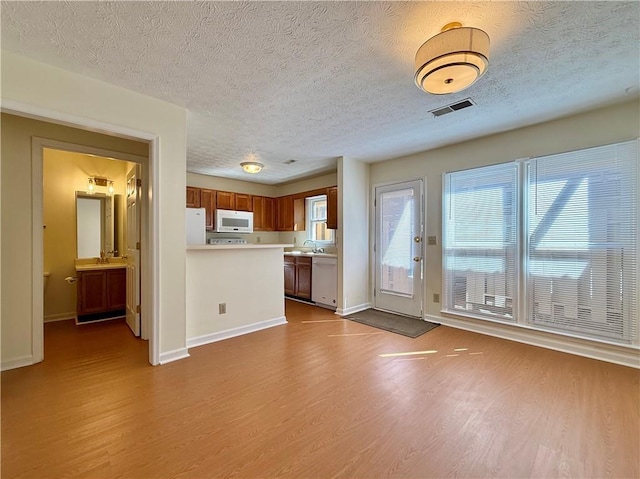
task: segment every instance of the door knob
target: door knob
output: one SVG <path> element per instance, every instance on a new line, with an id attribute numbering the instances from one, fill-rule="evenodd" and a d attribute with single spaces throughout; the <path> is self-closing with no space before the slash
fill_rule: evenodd
<path id="1" fill-rule="evenodd" d="M 420 262 L 421 259 L 422 258 L 417 256 L 413 258 L 413 261 L 416 262 Z"/>
<path id="2" fill-rule="evenodd" d="M 414 242 L 416 243 L 420 243 L 422 240 L 423 239 L 419 236 L 415 236 L 414 238 Z"/>

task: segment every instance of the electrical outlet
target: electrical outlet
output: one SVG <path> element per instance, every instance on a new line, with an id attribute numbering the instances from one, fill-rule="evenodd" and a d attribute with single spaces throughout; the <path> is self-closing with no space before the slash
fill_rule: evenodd
<path id="1" fill-rule="evenodd" d="M 437 236 L 428 236 L 428 245 L 437 245 Z"/>
<path id="2" fill-rule="evenodd" d="M 226 314 L 226 303 L 219 303 L 219 314 Z"/>
<path id="3" fill-rule="evenodd" d="M 440 301 L 440 297 L 439 293 L 434 293 L 433 296 L 433 302 L 435 303 L 439 303 Z"/>

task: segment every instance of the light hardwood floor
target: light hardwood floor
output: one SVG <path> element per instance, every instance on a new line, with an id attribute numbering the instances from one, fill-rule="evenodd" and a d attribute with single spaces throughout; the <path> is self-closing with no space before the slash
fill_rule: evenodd
<path id="1" fill-rule="evenodd" d="M 79 326 L 64 322 L 46 325 L 44 363 L 2 373 L 2 478 L 224 478 L 505 477 L 594 477 L 639 478 L 640 422 L 640 373 L 633 369 L 440 326 L 415 340 L 340 319 L 329 311 L 287 301 L 287 325 L 192 349 L 190 358 L 159 367 L 148 366 L 146 343 L 133 338 L 122 321 Z M 436 350 L 432 353 L 384 357 L 380 354 Z"/>

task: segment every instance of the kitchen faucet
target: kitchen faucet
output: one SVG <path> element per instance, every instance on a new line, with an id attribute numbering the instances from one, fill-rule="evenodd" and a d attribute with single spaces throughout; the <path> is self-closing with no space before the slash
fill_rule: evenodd
<path id="1" fill-rule="evenodd" d="M 312 251 L 313 253 L 317 253 L 318 251 L 316 243 L 312 240 L 305 240 L 303 243 L 302 247 L 304 247 L 309 243 L 313 245 Z"/>

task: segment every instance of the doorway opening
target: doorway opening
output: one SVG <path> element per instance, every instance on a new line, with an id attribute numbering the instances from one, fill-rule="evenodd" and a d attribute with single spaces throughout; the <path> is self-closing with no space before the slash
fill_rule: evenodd
<path id="1" fill-rule="evenodd" d="M 61 331 L 61 325 L 54 327 L 49 323 L 66 319 L 77 328 L 84 328 L 84 335 L 92 325 L 97 330 L 97 322 L 113 322 L 110 327 L 103 324 L 100 329 L 108 329 L 116 334 L 138 337 L 145 340 L 152 338 L 153 319 L 151 314 L 141 314 L 141 291 L 146 291 L 147 297 L 151 297 L 150 264 L 140 264 L 148 257 L 147 250 L 150 236 L 149 205 L 142 198 L 147 197 L 149 158 L 110 150 L 40 138 L 33 138 L 32 161 L 33 170 L 34 268 L 45 272 L 41 286 L 41 314 L 36 314 L 36 285 L 34 280 L 34 358 L 44 359 L 44 327 L 47 322 L 48 331 Z M 153 340 L 144 346 L 153 365 Z M 128 244 L 133 244 L 137 254 L 129 255 Z M 133 173 L 135 189 L 131 190 L 130 181 Z M 132 196 L 136 199 L 132 204 L 126 200 Z M 86 275 L 87 281 L 78 280 Z"/>

